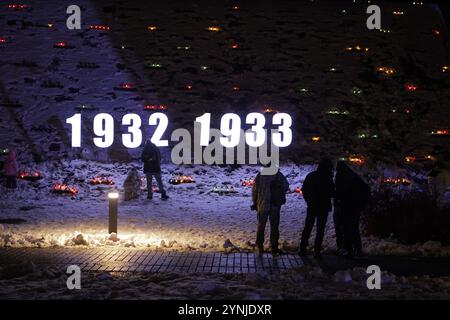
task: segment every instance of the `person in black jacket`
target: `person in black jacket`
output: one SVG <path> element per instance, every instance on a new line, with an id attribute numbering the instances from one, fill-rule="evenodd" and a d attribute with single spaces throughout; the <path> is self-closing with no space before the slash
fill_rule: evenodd
<path id="1" fill-rule="evenodd" d="M 307 214 L 300 244 L 299 253 L 300 257 L 306 255 L 307 248 L 310 235 L 315 222 L 317 227 L 314 250 L 316 258 L 321 258 L 321 253 L 322 245 L 328 214 L 332 209 L 331 199 L 334 195 L 333 165 L 330 159 L 322 159 L 319 163 L 317 170 L 312 172 L 307 175 L 303 184 L 302 189 L 303 196 L 307 204 Z"/>
<path id="2" fill-rule="evenodd" d="M 339 229 L 343 231 L 343 244 L 347 257 L 352 257 L 355 255 L 362 255 L 362 246 L 359 225 L 361 211 L 365 208 L 370 198 L 370 189 L 360 176 L 355 173 L 345 162 L 339 160 L 336 170 L 336 187 L 335 210 L 340 211 L 341 220 Z"/>
<path id="3" fill-rule="evenodd" d="M 165 200 L 169 198 L 166 193 L 162 180 L 161 175 L 161 166 L 160 168 L 161 155 L 158 147 L 149 140 L 147 140 L 142 153 L 141 158 L 144 164 L 144 173 L 146 174 L 148 195 L 147 198 L 151 200 L 153 196 L 152 187 L 152 181 L 153 175 L 157 182 L 159 190 L 161 194 L 161 199 Z"/>

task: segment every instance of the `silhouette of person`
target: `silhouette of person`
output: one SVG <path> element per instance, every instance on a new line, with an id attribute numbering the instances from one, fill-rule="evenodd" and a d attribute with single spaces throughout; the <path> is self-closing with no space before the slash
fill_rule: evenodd
<path id="1" fill-rule="evenodd" d="M 252 209 L 257 211 L 258 224 L 256 241 L 257 249 L 257 255 L 261 256 L 264 251 L 264 237 L 265 229 L 268 219 L 270 222 L 270 235 L 271 251 L 273 256 L 279 256 L 282 252 L 278 249 L 279 235 L 279 226 L 281 206 L 285 204 L 286 200 L 285 194 L 289 189 L 289 185 L 284 175 L 279 171 L 273 175 L 264 175 L 260 173 L 256 176 L 252 191 L 252 198 L 253 202 Z"/>
<path id="2" fill-rule="evenodd" d="M 445 200 L 444 196 L 448 189 L 449 183 L 449 175 L 447 166 L 442 162 L 438 161 L 432 170 L 428 174 L 428 187 L 429 193 L 433 200 L 440 206 L 444 204 Z"/>
<path id="3" fill-rule="evenodd" d="M 351 257 L 355 255 L 362 255 L 362 246 L 360 232 L 359 228 L 361 211 L 366 207 L 370 197 L 370 189 L 360 176 L 353 171 L 344 161 L 338 161 L 336 169 L 336 186 L 335 209 L 339 211 L 341 216 L 340 228 L 343 228 L 343 244 L 346 252 L 346 256 Z"/>
<path id="4" fill-rule="evenodd" d="M 307 213 L 304 227 L 301 239 L 299 251 L 299 255 L 302 256 L 306 255 L 307 251 L 308 243 L 314 223 L 316 223 L 316 234 L 314 250 L 316 258 L 321 258 L 321 252 L 323 239 L 328 215 L 332 207 L 331 198 L 334 197 L 333 166 L 331 160 L 325 158 L 320 161 L 316 170 L 307 175 L 303 184 L 302 189 L 303 196 L 307 204 Z"/>
<path id="5" fill-rule="evenodd" d="M 14 189 L 17 188 L 17 181 L 18 167 L 16 159 L 16 151 L 13 149 L 8 152 L 3 168 L 4 173 L 6 177 L 6 187 L 10 189 Z"/>
<path id="6" fill-rule="evenodd" d="M 169 198 L 166 193 L 162 180 L 161 175 L 161 169 L 160 165 L 161 159 L 161 155 L 159 150 L 157 146 L 149 140 L 147 140 L 142 153 L 141 158 L 144 164 L 144 173 L 146 174 L 148 195 L 147 198 L 152 199 L 153 198 L 152 185 L 152 180 L 155 176 L 161 196 L 162 199 L 165 200 Z"/>

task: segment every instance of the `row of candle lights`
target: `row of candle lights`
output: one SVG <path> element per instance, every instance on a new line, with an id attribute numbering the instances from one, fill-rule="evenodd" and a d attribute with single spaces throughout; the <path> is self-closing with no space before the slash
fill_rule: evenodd
<path id="1" fill-rule="evenodd" d="M 74 196 L 78 193 L 78 189 L 74 186 L 62 183 L 55 183 L 51 190 L 53 193 L 62 194 L 68 194 Z M 400 185 L 407 186 L 411 184 L 410 179 L 399 177 L 394 178 L 390 177 L 391 178 L 384 178 L 382 182 L 389 185 Z M 170 184 L 175 184 L 194 183 L 195 179 L 189 175 L 179 175 L 171 178 L 169 181 Z M 19 173 L 19 178 L 32 181 L 42 179 L 42 176 L 38 170 L 32 173 L 24 171 Z M 95 176 L 90 181 L 90 185 L 97 185 L 101 184 L 110 185 L 114 185 L 114 181 L 110 178 L 102 176 Z M 221 187 L 214 186 L 211 192 L 224 193 L 234 193 L 236 192 L 232 186 L 226 185 Z M 347 161 L 358 164 L 363 164 L 364 162 L 360 156 L 351 156 L 345 159 Z M 255 179 L 243 179 L 240 181 L 242 187 L 252 187 L 255 183 Z M 404 158 L 406 162 L 412 162 L 416 161 L 416 157 L 409 156 Z M 296 187 L 291 193 L 303 194 L 300 187 Z M 159 192 L 158 187 L 152 184 L 152 192 Z M 140 180 L 144 183 L 145 177 Z"/>

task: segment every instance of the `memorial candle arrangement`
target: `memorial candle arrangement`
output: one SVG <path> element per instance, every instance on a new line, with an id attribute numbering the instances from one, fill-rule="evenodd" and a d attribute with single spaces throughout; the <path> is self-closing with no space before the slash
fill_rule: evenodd
<path id="1" fill-rule="evenodd" d="M 251 187 L 253 186 L 255 182 L 254 179 L 245 179 L 241 180 L 241 186 L 246 187 Z"/>
<path id="2" fill-rule="evenodd" d="M 28 172 L 30 171 L 20 171 L 18 175 L 18 178 L 24 180 L 31 181 L 35 181 L 39 180 L 43 178 L 40 172 L 38 171 Z"/>
<path id="3" fill-rule="evenodd" d="M 384 184 L 395 185 L 400 185 L 407 186 L 411 185 L 411 181 L 409 179 L 405 178 L 385 178 L 383 181 Z"/>
<path id="4" fill-rule="evenodd" d="M 56 183 L 52 188 L 51 190 L 53 193 L 60 194 L 68 194 L 74 196 L 78 193 L 78 189 L 76 187 L 67 185 L 67 184 Z"/>
<path id="5" fill-rule="evenodd" d="M 194 180 L 193 176 L 187 175 L 178 175 L 180 176 L 171 177 L 173 178 L 169 179 L 169 183 L 174 185 L 188 183 L 195 183 L 195 178 Z"/>
<path id="6" fill-rule="evenodd" d="M 89 29 L 93 30 L 108 31 L 111 29 L 109 26 L 104 25 L 100 25 L 94 24 L 95 25 L 90 25 Z"/>
<path id="7" fill-rule="evenodd" d="M 145 105 L 144 108 L 144 110 L 155 111 L 163 111 L 167 110 L 167 106 L 165 105 Z"/>
<path id="8" fill-rule="evenodd" d="M 108 185 L 113 185 L 115 184 L 113 180 L 111 178 L 102 176 L 95 176 L 97 177 L 93 177 L 90 181 L 90 184 L 93 185 L 101 185 L 99 184 Z"/>

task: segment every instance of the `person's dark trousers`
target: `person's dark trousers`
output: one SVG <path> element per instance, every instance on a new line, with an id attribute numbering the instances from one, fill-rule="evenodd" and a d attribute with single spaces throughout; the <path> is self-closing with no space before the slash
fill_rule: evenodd
<path id="1" fill-rule="evenodd" d="M 152 181 L 154 175 L 156 181 L 157 181 L 159 192 L 160 190 L 161 195 L 165 195 L 166 194 L 160 173 L 146 173 L 147 185 L 148 196 L 150 199 L 153 195 L 152 186 Z"/>
<path id="2" fill-rule="evenodd" d="M 17 180 L 15 176 L 6 176 L 6 187 L 12 189 L 18 188 L 17 187 Z"/>
<path id="3" fill-rule="evenodd" d="M 304 230 L 303 231 L 301 240 L 300 245 L 300 252 L 304 252 L 307 250 L 309 238 L 310 238 L 311 232 L 315 222 L 317 223 L 316 228 L 316 234 L 314 250 L 317 255 L 321 252 L 324 235 L 328 214 L 328 210 L 324 209 L 313 208 L 307 207 L 307 213 Z"/>
<path id="4" fill-rule="evenodd" d="M 276 207 L 272 207 L 270 211 L 259 211 L 257 214 L 258 221 L 257 234 L 256 244 L 258 248 L 263 249 L 264 245 L 264 237 L 265 229 L 268 219 L 270 223 L 270 240 L 272 253 L 278 251 L 279 231 L 280 211 L 280 207 Z"/>
<path id="5" fill-rule="evenodd" d="M 340 206 L 336 206 L 334 207 L 333 216 L 333 220 L 335 229 L 336 241 L 337 249 L 341 249 L 344 248 L 344 229 L 343 212 L 341 207 Z"/>
<path id="6" fill-rule="evenodd" d="M 344 213 L 345 214 L 344 219 L 344 229 L 345 227 L 344 243 L 345 249 L 351 254 L 357 253 L 362 251 L 362 245 L 359 226 L 360 220 L 360 212 L 355 210 L 345 210 Z"/>

